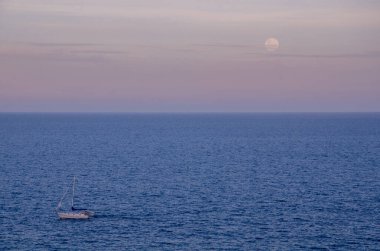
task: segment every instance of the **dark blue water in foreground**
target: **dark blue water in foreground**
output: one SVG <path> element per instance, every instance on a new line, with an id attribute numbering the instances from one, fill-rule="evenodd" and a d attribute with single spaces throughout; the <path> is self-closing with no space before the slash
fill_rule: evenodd
<path id="1" fill-rule="evenodd" d="M 157 249 L 161 250 L 182 249 L 190 250 L 225 249 L 252 250 L 380 250 L 380 114 L 262 114 L 146 115 L 36 114 L 0 114 L 0 249 L 31 250 L 47 250 L 62 249 L 85 250 Z M 58 220 L 54 210 L 74 174 L 78 177 L 76 205 L 89 207 L 97 213 L 96 217 L 88 221 Z"/>

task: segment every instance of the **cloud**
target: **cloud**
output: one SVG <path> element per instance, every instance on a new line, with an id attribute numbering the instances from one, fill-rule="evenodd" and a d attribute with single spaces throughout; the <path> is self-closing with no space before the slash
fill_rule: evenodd
<path id="1" fill-rule="evenodd" d="M 380 58 L 380 51 L 378 52 L 360 53 L 354 54 L 356 53 L 349 54 L 351 53 L 343 54 L 294 54 L 288 53 L 266 54 L 273 57 L 283 57 L 302 58 Z"/>
<path id="2" fill-rule="evenodd" d="M 44 47 L 89 47 L 100 46 L 103 44 L 93 43 L 58 43 L 40 42 L 31 42 L 29 43 L 24 43 L 24 44 L 33 46 Z"/>
<path id="3" fill-rule="evenodd" d="M 0 44 L 0 56 L 4 57 L 21 58 L 32 60 L 47 60 L 80 61 L 106 60 L 118 55 L 125 56 L 128 52 L 121 50 L 109 49 L 109 47 L 100 44 L 90 43 L 41 43 L 32 42 L 28 43 Z"/>
<path id="4" fill-rule="evenodd" d="M 202 49 L 208 50 L 213 49 L 218 49 L 222 52 L 230 51 L 231 53 L 235 52 L 235 55 L 239 51 L 244 53 L 246 55 L 253 55 L 263 57 L 286 58 L 380 58 L 380 51 L 370 51 L 362 53 L 346 53 L 328 54 L 324 54 L 288 53 L 278 51 L 274 52 L 261 52 L 264 50 L 264 46 L 260 44 L 254 44 L 250 45 L 246 44 L 238 44 L 216 43 L 206 43 L 202 44 L 191 44 L 192 47 L 198 48 L 198 52 Z M 251 52 L 246 52 L 248 50 Z"/>
<path id="5" fill-rule="evenodd" d="M 362 53 L 351 53 L 329 54 L 308 54 L 292 53 L 270 52 L 261 53 L 255 52 L 245 53 L 248 55 L 253 55 L 270 57 L 277 58 L 327 58 L 325 59 L 332 58 L 380 58 L 380 51 L 370 51 L 372 52 Z"/>
<path id="6" fill-rule="evenodd" d="M 117 50 L 108 50 L 102 49 L 104 50 L 96 49 L 86 49 L 80 50 L 76 49 L 78 50 L 72 50 L 71 52 L 75 53 L 86 54 L 104 55 L 116 55 L 129 54 L 125 51 Z"/>
<path id="7" fill-rule="evenodd" d="M 254 48 L 258 48 L 258 46 L 256 45 L 239 44 L 235 44 L 219 43 L 203 43 L 201 44 L 192 44 L 191 46 L 195 47 L 199 47 L 204 48 L 204 47 L 209 48 L 228 48 L 245 49 Z"/>
<path id="8" fill-rule="evenodd" d="M 284 23 L 302 27 L 345 27 L 374 26 L 378 27 L 380 22 L 380 17 L 376 8 L 358 8 L 361 6 L 344 5 L 337 2 L 326 4 L 301 5 L 297 8 L 294 1 L 290 6 L 280 4 L 281 8 L 273 8 L 280 3 L 270 3 L 263 5 L 256 2 L 248 4 L 241 1 L 223 8 L 214 2 L 202 5 L 171 2 L 164 4 L 159 4 L 152 2 L 142 1 L 146 4 L 137 5 L 125 3 L 118 1 L 112 1 L 106 4 L 101 2 L 90 3 L 82 5 L 71 1 L 59 4 L 50 2 L 38 2 L 29 0 L 21 3 L 17 2 L 11 2 L 6 5 L 6 10 L 23 14 L 28 13 L 35 13 L 39 15 L 55 15 L 79 17 L 83 18 L 100 17 L 116 19 L 142 19 L 147 20 L 158 19 L 188 21 L 195 23 L 258 23 L 262 22 L 269 23 Z M 329 5 L 334 6 L 334 8 L 328 8 Z"/>

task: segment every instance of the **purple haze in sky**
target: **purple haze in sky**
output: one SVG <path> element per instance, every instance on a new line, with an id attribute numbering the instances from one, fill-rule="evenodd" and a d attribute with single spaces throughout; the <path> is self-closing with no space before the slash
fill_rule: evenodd
<path id="1" fill-rule="evenodd" d="M 190 1 L 166 0 L 59 0 L 0 0 L 0 112 L 34 111 L 47 112 L 289 112 L 380 111 L 380 1 L 362 0 L 285 0 L 194 0 Z M 264 43 L 268 37 L 276 37 L 280 43 L 279 49 L 271 51 L 266 49 Z"/>

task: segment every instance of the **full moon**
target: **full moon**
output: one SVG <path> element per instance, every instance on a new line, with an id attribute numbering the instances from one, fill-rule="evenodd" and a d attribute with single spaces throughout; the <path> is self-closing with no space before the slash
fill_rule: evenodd
<path id="1" fill-rule="evenodd" d="M 280 44 L 279 43 L 278 39 L 271 37 L 273 38 L 268 38 L 265 42 L 265 46 L 268 51 L 274 51 L 278 49 Z"/>

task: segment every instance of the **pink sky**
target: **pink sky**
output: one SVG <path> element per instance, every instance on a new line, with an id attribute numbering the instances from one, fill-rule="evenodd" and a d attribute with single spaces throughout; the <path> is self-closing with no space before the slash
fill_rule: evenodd
<path id="1" fill-rule="evenodd" d="M 39 112 L 240 112 L 255 112 L 380 111 L 380 3 L 373 1 L 332 0 L 328 1 L 282 1 L 208 0 L 180 1 L 156 0 L 124 1 L 118 0 L 102 1 L 98 0 L 86 1 L 9 0 L 0 2 L 0 112 L 32 111 Z M 274 51 L 267 51 L 263 43 L 269 37 L 276 37 L 280 42 L 280 48 Z"/>

